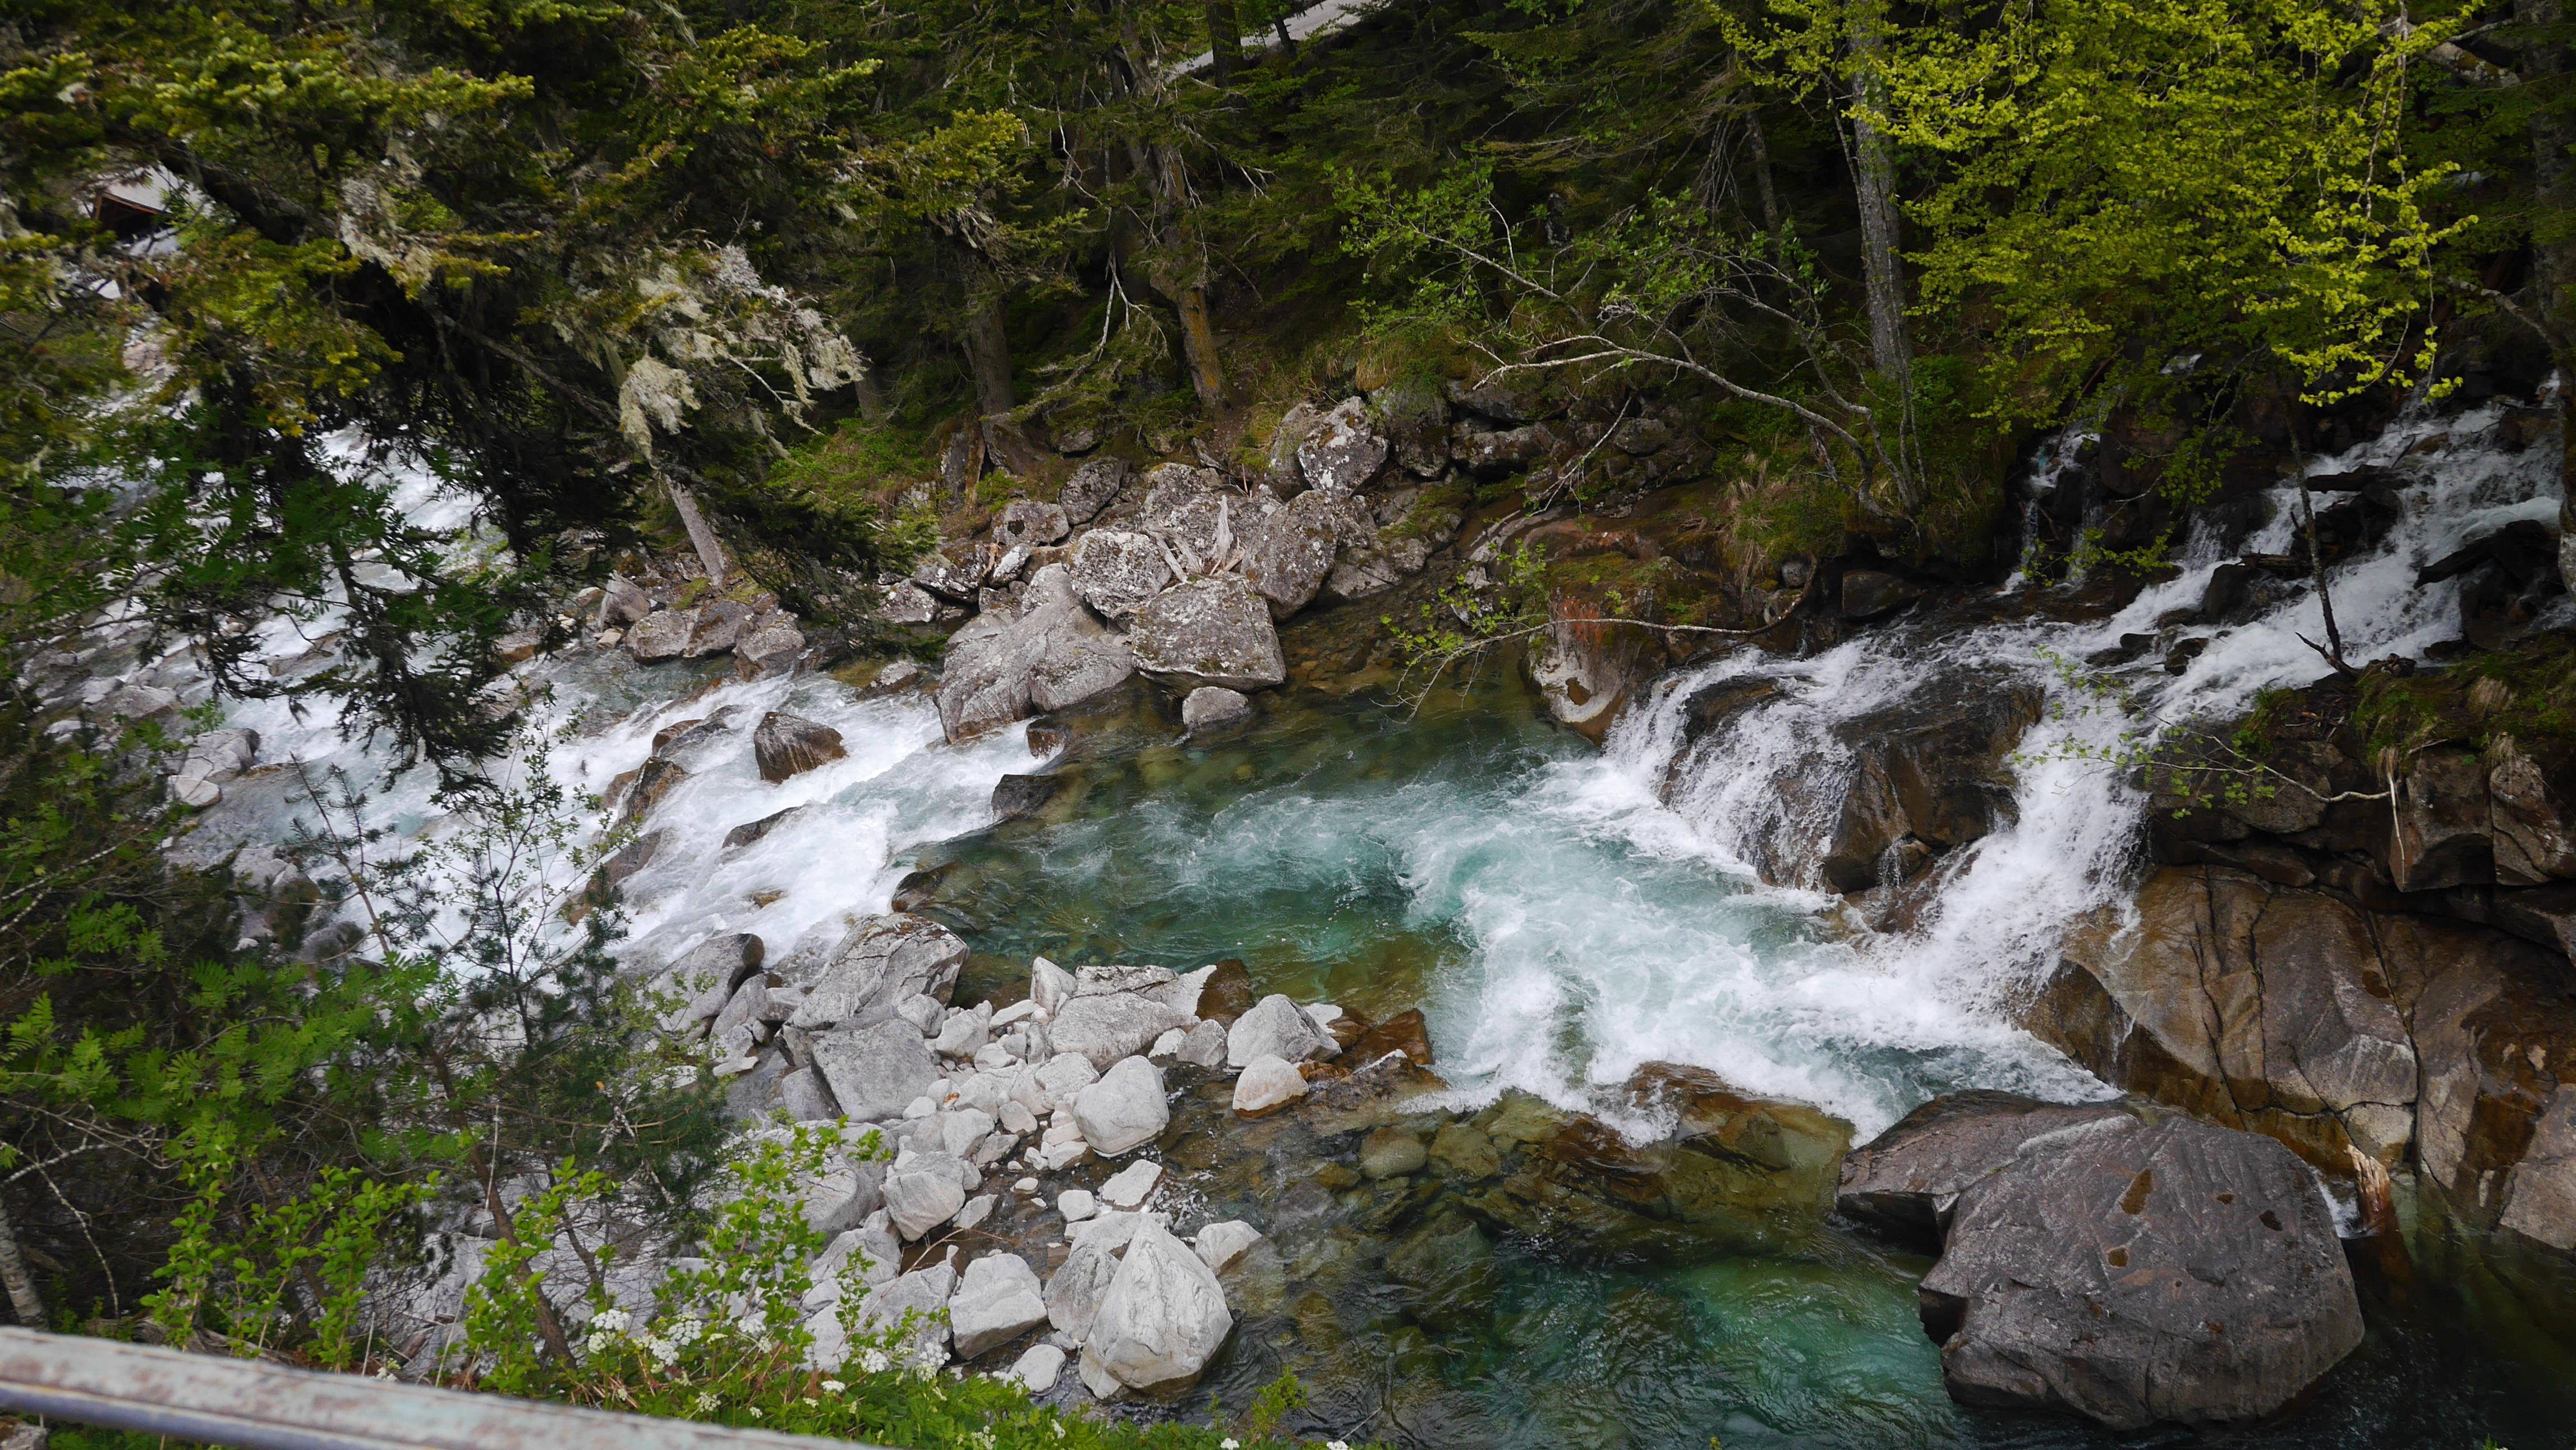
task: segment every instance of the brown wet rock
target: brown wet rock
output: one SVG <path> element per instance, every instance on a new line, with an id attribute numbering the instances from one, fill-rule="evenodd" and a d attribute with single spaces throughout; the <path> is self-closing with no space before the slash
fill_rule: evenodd
<path id="1" fill-rule="evenodd" d="M 1419 1066 L 1428 1067 L 1434 1063 L 1424 1013 L 1414 1007 L 1367 1028 L 1349 1047 L 1349 1055 L 1363 1062 L 1373 1062 L 1391 1052 L 1400 1053 Z"/>
<path id="2" fill-rule="evenodd" d="M 1214 971 L 1203 985 L 1196 1010 L 1199 1017 L 1229 1026 L 1252 1007 L 1257 1000 L 1246 964 L 1237 957 L 1217 962 Z"/>

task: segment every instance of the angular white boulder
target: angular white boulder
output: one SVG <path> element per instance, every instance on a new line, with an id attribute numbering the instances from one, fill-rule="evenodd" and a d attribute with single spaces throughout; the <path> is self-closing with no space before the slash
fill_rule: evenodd
<path id="1" fill-rule="evenodd" d="M 1260 1057 L 1278 1057 L 1293 1063 L 1338 1052 L 1338 1044 L 1290 999 L 1277 993 L 1264 998 L 1236 1021 L 1228 1031 L 1227 1065 L 1241 1069 Z"/>
<path id="2" fill-rule="evenodd" d="M 1233 1321 L 1215 1273 L 1188 1247 L 1149 1218 L 1135 1232 L 1082 1341 L 1085 1370 L 1095 1365 L 1123 1386 L 1140 1390 L 1172 1389 L 1194 1383 L 1231 1332 Z"/>
<path id="3" fill-rule="evenodd" d="M 884 1203 L 893 1225 L 905 1240 L 916 1240 L 953 1219 L 966 1202 L 966 1195 L 953 1173 L 916 1165 L 888 1174 L 883 1189 Z"/>
<path id="4" fill-rule="evenodd" d="M 1214 1272 L 1223 1275 L 1265 1238 L 1260 1232 L 1241 1220 L 1229 1220 L 1207 1225 L 1195 1237 L 1194 1248 L 1200 1259 Z"/>
<path id="5" fill-rule="evenodd" d="M 1048 1029 L 1049 1039 L 1058 1053 L 1078 1053 L 1103 1072 L 1118 1060 L 1144 1052 L 1163 1032 L 1175 1027 L 1189 1027 L 1194 1020 L 1143 993 L 1117 993 L 1074 997 L 1061 1005 Z"/>
<path id="6" fill-rule="evenodd" d="M 968 1264 L 949 1303 L 950 1329 L 957 1357 L 969 1360 L 1048 1321 L 1039 1279 L 1024 1259 L 1012 1253 L 991 1253 Z"/>
<path id="7" fill-rule="evenodd" d="M 1038 1343 L 1027 1350 L 1004 1374 L 1018 1381 L 1030 1395 L 1043 1395 L 1052 1389 L 1059 1378 L 1067 1359 L 1066 1351 L 1049 1343 Z"/>
<path id="8" fill-rule="evenodd" d="M 1074 1121 L 1088 1147 L 1107 1158 L 1124 1153 L 1156 1139 L 1169 1124 L 1170 1114 L 1161 1073 L 1147 1058 L 1132 1056 L 1119 1060 L 1096 1082 L 1081 1089 L 1073 1101 Z"/>
<path id="9" fill-rule="evenodd" d="M 829 1031 L 815 1038 L 811 1046 L 812 1063 L 846 1116 L 859 1121 L 878 1121 L 901 1114 L 939 1078 L 937 1062 L 917 1032 L 907 1023 L 895 1019 L 864 1028 Z"/>

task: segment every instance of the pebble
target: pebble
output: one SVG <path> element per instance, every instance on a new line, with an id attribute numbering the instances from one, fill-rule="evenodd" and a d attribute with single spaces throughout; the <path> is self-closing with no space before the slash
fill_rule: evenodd
<path id="1" fill-rule="evenodd" d="M 1040 1189 L 1040 1180 L 1033 1176 L 1019 1178 L 1013 1185 L 1014 1192 L 1023 1195 L 1035 1195 Z"/>
<path id="2" fill-rule="evenodd" d="M 1033 1346 L 1020 1357 L 1006 1373 L 1008 1377 L 1018 1380 L 1030 1395 L 1041 1395 L 1052 1389 L 1067 1362 L 1066 1350 L 1053 1343 L 1042 1342 Z"/>
<path id="3" fill-rule="evenodd" d="M 1091 1218 L 1099 1211 L 1098 1199 L 1090 1191 L 1079 1189 L 1069 1189 L 1060 1194 L 1057 1200 L 1058 1210 L 1068 1223 L 1077 1222 Z"/>

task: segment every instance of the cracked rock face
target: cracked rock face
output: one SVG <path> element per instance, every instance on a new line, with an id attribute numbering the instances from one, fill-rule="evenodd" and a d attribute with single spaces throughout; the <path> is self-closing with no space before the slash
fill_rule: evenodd
<path id="1" fill-rule="evenodd" d="M 1223 575 L 1192 578 L 1164 590 L 1134 614 L 1128 636 L 1138 668 L 1189 686 L 1216 685 L 1241 691 L 1283 684 L 1287 672 L 1267 602 L 1241 576 Z"/>
<path id="2" fill-rule="evenodd" d="M 1346 493 L 1358 491 L 1377 475 L 1389 456 L 1389 442 L 1371 418 L 1365 401 L 1355 397 L 1346 400 L 1324 415 L 1297 446 L 1294 454 L 1307 486 L 1321 491 Z"/>
<path id="3" fill-rule="evenodd" d="M 2291 1402 L 2361 1342 L 2359 1299 L 2326 1202 L 2309 1171 L 2277 1141 L 2176 1116 L 2109 1108 L 2057 1108 L 1997 1092 L 1936 1100 L 1851 1157 L 1840 1201 L 1909 1222 L 1947 1221 L 1941 1259 L 1919 1290 L 1926 1329 L 1941 1343 L 1946 1387 L 1963 1403 L 2073 1411 L 2120 1430 L 2166 1421 L 2205 1425 L 2258 1419 Z"/>

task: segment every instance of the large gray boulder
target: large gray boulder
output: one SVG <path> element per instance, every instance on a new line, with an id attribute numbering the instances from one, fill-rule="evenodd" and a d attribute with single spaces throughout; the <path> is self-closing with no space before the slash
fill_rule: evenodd
<path id="1" fill-rule="evenodd" d="M 1317 490 L 1346 493 L 1357 491 L 1373 479 L 1385 463 L 1389 450 L 1388 441 L 1370 416 L 1365 401 L 1354 396 L 1326 413 L 1295 450 L 1299 467 L 1308 486 Z"/>
<path id="2" fill-rule="evenodd" d="M 950 1325 L 956 1356 L 969 1360 L 1047 1322 L 1047 1311 L 1038 1278 L 1026 1261 L 1014 1253 L 990 1253 L 967 1265 L 949 1305 Z"/>
<path id="3" fill-rule="evenodd" d="M 837 1026 L 863 1026 L 894 1019 L 898 1002 L 923 994 L 947 1002 L 968 953 L 965 943 L 934 920 L 910 913 L 890 913 L 862 918 L 802 982 L 808 992 L 787 1025 L 813 1032 Z M 792 980 L 803 973 L 799 965 L 783 965 Z"/>
<path id="4" fill-rule="evenodd" d="M 697 622 L 696 611 L 685 609 L 657 611 L 645 617 L 626 632 L 623 642 L 629 653 L 640 662 L 658 662 L 681 657 L 688 650 Z"/>
<path id="5" fill-rule="evenodd" d="M 852 1119 L 862 1121 L 884 1120 L 899 1114 L 940 1076 L 939 1065 L 918 1032 L 901 1020 L 887 1020 L 871 1026 L 835 1029 L 813 1039 L 811 1059 L 841 1110 Z"/>
<path id="6" fill-rule="evenodd" d="M 967 1197 L 955 1173 L 944 1168 L 945 1154 L 940 1165 L 918 1160 L 888 1174 L 882 1188 L 884 1205 L 897 1232 L 907 1241 L 918 1239 L 956 1217 Z"/>
<path id="7" fill-rule="evenodd" d="M 1172 575 L 1161 545 L 1153 536 L 1142 532 L 1104 528 L 1089 532 L 1075 545 L 1070 571 L 1075 590 L 1091 608 L 1113 620 L 1126 618 L 1170 583 Z"/>
<path id="8" fill-rule="evenodd" d="M 1095 1082 L 1079 1090 L 1073 1104 L 1074 1121 L 1091 1150 L 1107 1158 L 1123 1154 L 1157 1139 L 1171 1120 L 1161 1073 L 1145 1056 L 1130 1056 L 1117 1061 Z"/>
<path id="9" fill-rule="evenodd" d="M 1053 563 L 1032 576 L 1018 616 L 1004 619 L 997 611 L 981 615 L 953 636 L 936 700 L 947 737 L 954 741 L 1041 712 L 1056 710 L 1114 689 L 1128 679 L 1135 667 L 1125 640 L 1093 614 L 1076 591 L 1069 569 Z"/>
<path id="10" fill-rule="evenodd" d="M 2166 1421 L 2202 1424 L 2256 1420 L 2290 1403 L 2360 1343 L 2364 1325 L 2329 1206 L 2308 1168 L 2273 1139 L 2149 1111 L 2073 1109 L 2071 1122 L 2027 1101 L 1989 1094 L 1918 1113 L 1857 1154 L 1844 1193 L 1883 1212 L 1904 1192 L 1920 1197 L 1898 1217 L 1939 1216 L 1938 1202 L 1950 1200 L 1943 1256 L 1918 1291 L 1927 1330 L 1942 1342 L 1945 1385 L 1963 1403 L 2073 1411 L 2120 1430 Z"/>
<path id="11" fill-rule="evenodd" d="M 1064 485 L 1059 501 L 1070 524 L 1078 525 L 1089 522 L 1119 496 L 1132 470 L 1126 460 L 1114 458 L 1093 459 L 1078 467 Z"/>
<path id="12" fill-rule="evenodd" d="M 1331 1056 L 1339 1050 L 1338 1043 L 1316 1025 L 1308 1014 L 1285 995 L 1271 994 L 1237 1019 L 1227 1033 L 1227 1064 L 1238 1070 L 1267 1055 L 1295 1063 L 1311 1058 Z"/>
<path id="13" fill-rule="evenodd" d="M 1196 1019 L 1140 992 L 1073 997 L 1062 1004 L 1048 1030 L 1048 1039 L 1057 1053 L 1077 1053 L 1102 1072 L 1122 1059 L 1141 1054 L 1163 1031 L 1191 1026 Z"/>
<path id="14" fill-rule="evenodd" d="M 1232 550 L 1247 522 L 1246 499 L 1225 489 L 1223 475 L 1215 470 L 1174 463 L 1162 465 L 1146 474 L 1147 494 L 1136 525 L 1171 546 L 1188 569 L 1206 569 L 1218 565 Z"/>
<path id="15" fill-rule="evenodd" d="M 1879 1138 L 1845 1156 L 1836 1201 L 1837 1211 L 1936 1249 L 1961 1191 L 2013 1158 L 2028 1139 L 2081 1124 L 2129 1116 L 2129 1109 L 2118 1103 L 2071 1105 L 2049 1103 L 2006 1092 L 1975 1090 L 1936 1098 L 1919 1107 Z"/>
<path id="16" fill-rule="evenodd" d="M 1240 572 L 1263 598 L 1274 619 L 1286 619 L 1314 600 L 1332 570 L 1337 552 L 1350 527 L 1349 510 L 1340 496 L 1318 490 L 1298 495 L 1277 511 L 1245 550 Z"/>
<path id="17" fill-rule="evenodd" d="M 1013 501 L 1005 506 L 993 529 L 994 540 L 1006 550 L 1022 546 L 1035 547 L 1054 544 L 1063 540 L 1071 529 L 1067 510 L 1058 504 L 1023 499 Z"/>
<path id="18" fill-rule="evenodd" d="M 1284 683 L 1286 670 L 1267 601 L 1242 577 L 1229 575 L 1192 578 L 1164 590 L 1136 612 L 1130 627 L 1129 640 L 1137 668 L 1190 686 L 1214 684 L 1244 691 Z"/>
<path id="19" fill-rule="evenodd" d="M 710 937 L 659 973 L 648 991 L 667 1006 L 660 1024 L 665 1031 L 684 1038 L 698 1035 L 725 1009 L 740 985 L 760 972 L 764 957 L 763 939 L 750 933 L 728 933 Z"/>
<path id="20" fill-rule="evenodd" d="M 1141 1390 L 1170 1390 L 1194 1383 L 1231 1332 L 1233 1322 L 1215 1273 L 1186 1245 L 1149 1217 L 1140 1222 L 1083 1341 L 1081 1372 L 1095 1394 L 1110 1394 L 1118 1386 Z"/>

